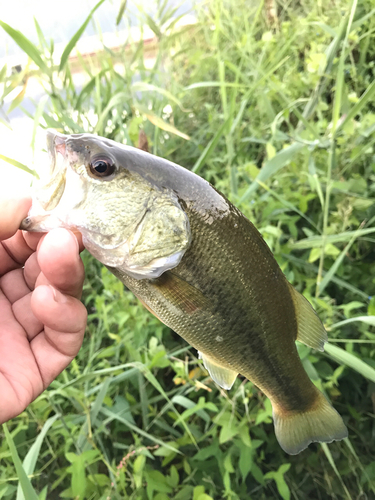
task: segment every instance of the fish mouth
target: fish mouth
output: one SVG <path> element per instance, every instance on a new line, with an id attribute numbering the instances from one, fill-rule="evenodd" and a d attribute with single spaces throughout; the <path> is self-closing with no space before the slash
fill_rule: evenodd
<path id="1" fill-rule="evenodd" d="M 50 175 L 53 175 L 56 167 L 59 152 L 65 160 L 66 156 L 66 142 L 67 136 L 59 133 L 51 129 L 47 129 L 46 136 L 47 150 L 51 161 L 50 168 Z"/>
<path id="2" fill-rule="evenodd" d="M 32 206 L 27 217 L 21 222 L 20 229 L 30 231 L 48 231 L 50 228 L 47 222 L 51 217 L 51 213 L 58 205 L 63 195 L 65 188 L 66 182 L 67 160 L 66 141 L 68 137 L 53 130 L 49 129 L 46 133 L 47 150 L 50 161 L 48 173 L 41 177 L 40 181 L 37 183 L 33 198 Z"/>

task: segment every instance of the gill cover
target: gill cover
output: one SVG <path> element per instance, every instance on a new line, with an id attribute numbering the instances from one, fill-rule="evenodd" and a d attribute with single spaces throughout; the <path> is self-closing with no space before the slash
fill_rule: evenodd
<path id="1" fill-rule="evenodd" d="M 84 245 L 91 254 L 105 265 L 117 268 L 136 279 L 150 279 L 158 277 L 166 271 L 177 266 L 181 260 L 190 243 L 190 228 L 187 216 L 171 193 L 165 193 L 153 191 L 144 205 L 143 209 L 139 211 L 136 222 L 131 225 L 131 231 L 124 231 L 121 239 L 121 232 L 112 238 L 97 231 L 92 227 L 88 228 L 78 227 L 83 237 Z"/>

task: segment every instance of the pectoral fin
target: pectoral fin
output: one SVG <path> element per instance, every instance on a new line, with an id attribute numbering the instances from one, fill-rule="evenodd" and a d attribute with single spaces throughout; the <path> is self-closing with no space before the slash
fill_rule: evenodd
<path id="1" fill-rule="evenodd" d="M 321 321 L 313 308 L 306 298 L 301 295 L 291 284 L 290 289 L 294 304 L 298 327 L 297 340 L 312 348 L 322 351 L 324 351 L 324 345 L 328 340 L 327 334 Z"/>
<path id="2" fill-rule="evenodd" d="M 181 310 L 186 314 L 190 315 L 202 310 L 208 311 L 211 307 L 211 303 L 209 300 L 200 290 L 184 280 L 175 275 L 172 271 L 169 271 L 156 280 L 153 285 L 154 287 L 159 289 L 168 302 Z"/>
<path id="3" fill-rule="evenodd" d="M 229 390 L 233 385 L 238 373 L 232 370 L 223 367 L 219 365 L 206 355 L 199 351 L 198 350 L 199 358 L 203 360 L 204 367 L 206 368 L 209 373 L 211 377 L 218 385 L 224 389 Z"/>

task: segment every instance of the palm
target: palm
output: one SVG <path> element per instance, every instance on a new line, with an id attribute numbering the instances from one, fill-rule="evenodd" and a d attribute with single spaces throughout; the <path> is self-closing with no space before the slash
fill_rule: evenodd
<path id="1" fill-rule="evenodd" d="M 36 398 L 71 361 L 77 353 L 82 343 L 86 320 L 86 310 L 79 300 L 84 276 L 83 264 L 79 256 L 77 240 L 71 232 L 63 229 L 57 229 L 46 235 L 15 232 L 21 220 L 26 214 L 31 201 L 24 199 L 16 201 L 0 201 L 0 317 L 0 423 L 22 412 L 28 404 Z"/>

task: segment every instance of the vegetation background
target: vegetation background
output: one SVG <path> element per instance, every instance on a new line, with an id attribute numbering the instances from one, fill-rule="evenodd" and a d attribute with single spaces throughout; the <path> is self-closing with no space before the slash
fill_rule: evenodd
<path id="1" fill-rule="evenodd" d="M 194 5 L 197 23 L 177 29 L 174 11 L 165 0 L 158 0 L 155 16 L 140 8 L 141 28 L 150 27 L 158 40 L 152 65 L 146 63 L 144 42 L 131 44 L 130 37 L 119 52 L 104 48 L 95 58 L 76 57 L 87 78 L 84 87 L 75 86 L 69 56 L 92 17 L 93 11 L 67 46 L 57 66 L 53 63 L 54 42 L 43 37 L 43 30 L 35 19 L 39 43 L 35 46 L 13 26 L 0 24 L 28 55 L 32 64 L 16 74 L 0 68 L 0 100 L 21 83 L 25 86 L 10 107 L 21 107 L 31 69 L 49 97 L 36 104 L 31 116 L 36 127 L 52 127 L 67 133 L 92 132 L 132 145 L 147 141 L 151 152 L 181 164 L 207 179 L 243 211 L 259 229 L 289 280 L 311 301 L 328 330 L 330 343 L 322 354 L 299 344 L 299 352 L 307 373 L 333 402 L 348 426 L 350 439 L 328 445 L 314 444 L 297 456 L 288 456 L 280 449 L 274 435 L 270 403 L 252 383 L 239 378 L 229 393 L 217 388 L 202 367 L 195 350 L 146 311 L 128 290 L 88 254 L 83 254 L 87 275 L 83 299 L 90 313 L 86 339 L 77 359 L 26 411 L 0 429 L 0 499 L 32 500 L 49 498 L 162 500 L 259 499 L 375 499 L 375 293 L 375 224 L 375 111 L 373 100 L 375 93 L 375 6 L 373 0 L 290 0 L 283 2 L 213 0 Z M 127 20 L 127 1 L 123 1 L 117 18 Z"/>

